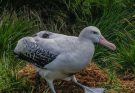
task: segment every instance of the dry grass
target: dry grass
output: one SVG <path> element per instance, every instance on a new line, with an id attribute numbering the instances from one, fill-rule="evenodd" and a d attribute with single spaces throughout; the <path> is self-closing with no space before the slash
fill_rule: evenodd
<path id="1" fill-rule="evenodd" d="M 81 82 L 83 84 L 92 87 L 90 86 L 95 87 L 102 87 L 100 86 L 107 82 L 108 79 L 107 76 L 106 72 L 97 67 L 97 65 L 93 64 L 89 65 L 85 68 L 85 69 L 80 72 L 76 74 L 76 76 L 79 82 Z M 61 80 L 58 80 L 54 82 L 56 90 L 57 90 L 57 93 L 83 93 L 83 91 L 80 87 L 76 85 L 72 82 L 69 82 Z M 31 82 L 34 87 L 35 83 L 35 74 L 36 74 L 35 70 L 32 65 L 28 64 L 20 70 L 19 69 L 18 74 L 19 76 L 28 77 L 28 78 Z M 44 88 L 47 88 L 46 83 L 42 78 L 42 84 L 40 84 L 40 91 L 41 93 L 47 89 Z"/>
<path id="2" fill-rule="evenodd" d="M 89 65 L 85 68 L 85 69 L 80 72 L 76 74 L 76 76 L 79 82 L 90 87 L 102 87 L 107 84 L 109 84 L 109 81 L 108 76 L 106 72 L 107 71 L 102 70 L 95 64 L 91 64 Z M 69 82 L 61 80 L 56 80 L 55 82 L 54 80 L 55 87 L 57 91 L 57 93 L 83 93 L 83 91 L 80 87 L 76 85 L 72 82 Z M 130 80 L 123 78 L 125 79 L 118 79 L 118 81 L 122 86 L 121 90 L 119 91 L 117 91 L 113 89 L 110 89 L 106 92 L 109 93 L 134 93 L 135 89 L 135 81 L 134 79 Z M 28 77 L 28 79 L 32 84 L 34 88 L 35 85 L 35 72 L 36 74 L 35 70 L 32 65 L 28 64 L 20 70 L 19 69 L 18 74 L 19 76 Z M 40 93 L 44 93 L 42 92 L 48 89 L 48 87 L 46 85 L 46 83 L 44 79 L 41 79 L 42 83 L 40 85 Z M 34 91 L 32 92 L 34 93 Z"/>

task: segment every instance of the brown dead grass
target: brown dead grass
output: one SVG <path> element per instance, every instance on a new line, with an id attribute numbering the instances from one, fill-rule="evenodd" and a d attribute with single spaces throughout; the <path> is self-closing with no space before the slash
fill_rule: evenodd
<path id="1" fill-rule="evenodd" d="M 101 87 L 107 84 L 108 84 L 109 81 L 106 71 L 102 70 L 95 64 L 91 64 L 89 65 L 84 69 L 80 72 L 76 74 L 76 76 L 79 82 L 90 87 Z M 83 91 L 80 87 L 76 85 L 72 82 L 69 82 L 61 80 L 57 80 L 54 82 L 55 86 L 55 87 L 57 91 L 57 93 L 83 93 Z M 118 92 L 118 91 L 111 89 L 106 92 L 108 93 L 135 93 L 135 81 L 133 80 L 126 80 L 128 79 L 124 80 L 122 79 L 120 80 L 119 78 L 119 84 L 120 82 L 122 86 L 122 90 Z M 35 86 L 35 76 L 36 72 L 33 66 L 29 64 L 27 64 L 27 65 L 18 71 L 18 76 L 28 77 L 28 80 L 33 84 L 31 85 Z M 41 93 L 47 89 L 46 83 L 44 79 L 41 79 L 42 83 L 40 85 L 40 92 L 38 93 Z"/>
<path id="2" fill-rule="evenodd" d="M 106 83 L 108 79 L 107 76 L 106 72 L 102 70 L 95 64 L 91 64 L 89 65 L 85 68 L 85 69 L 80 72 L 76 74 L 76 76 L 78 80 L 79 81 L 84 84 L 86 85 L 95 87 L 100 86 L 105 83 Z"/>

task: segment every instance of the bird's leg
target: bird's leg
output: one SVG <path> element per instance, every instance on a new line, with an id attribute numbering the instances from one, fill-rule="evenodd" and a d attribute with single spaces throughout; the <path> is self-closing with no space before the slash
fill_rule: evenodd
<path id="1" fill-rule="evenodd" d="M 78 82 L 77 81 L 74 75 L 72 77 L 73 82 L 75 83 L 84 89 L 85 93 L 104 93 L 104 88 L 92 88 L 85 86 Z"/>
<path id="2" fill-rule="evenodd" d="M 55 88 L 54 90 L 53 80 L 47 80 L 46 78 L 46 80 L 51 91 L 51 93 L 56 93 Z"/>
<path id="3" fill-rule="evenodd" d="M 40 89 L 40 76 L 38 72 L 36 72 L 35 79 L 36 84 L 35 88 L 34 92 L 35 90 L 35 93 L 39 93 Z"/>

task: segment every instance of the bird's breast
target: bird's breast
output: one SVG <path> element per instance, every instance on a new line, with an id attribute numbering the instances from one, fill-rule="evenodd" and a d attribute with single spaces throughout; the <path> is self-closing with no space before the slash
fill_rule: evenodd
<path id="1" fill-rule="evenodd" d="M 71 52 L 66 54 L 67 59 L 66 57 L 65 60 L 66 58 L 64 65 L 66 66 L 62 66 L 65 68 L 62 70 L 66 70 L 72 73 L 74 73 L 78 72 L 84 68 L 87 66 L 85 65 L 88 65 L 92 59 L 94 52 L 94 46 L 92 47 L 82 47 L 79 49 L 77 49 Z"/>

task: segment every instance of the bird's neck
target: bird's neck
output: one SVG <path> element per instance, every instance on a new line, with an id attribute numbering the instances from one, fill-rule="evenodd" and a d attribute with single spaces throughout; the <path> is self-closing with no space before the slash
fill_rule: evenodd
<path id="1" fill-rule="evenodd" d="M 91 40 L 86 38 L 80 37 L 78 39 L 81 45 L 85 50 L 86 48 L 87 53 L 88 52 L 94 53 L 95 49 L 94 42 Z"/>
<path id="2" fill-rule="evenodd" d="M 92 40 L 79 36 L 81 37 L 78 37 L 79 42 L 80 42 L 82 47 L 84 47 L 82 49 L 86 50 L 85 53 L 91 54 L 91 56 L 94 54 L 95 48 L 94 42 Z"/>
<path id="3" fill-rule="evenodd" d="M 80 59 L 80 64 L 83 64 L 85 67 L 88 63 L 89 65 L 90 60 L 91 61 L 94 54 L 95 48 L 94 43 L 89 40 L 82 39 L 79 41 L 81 45 L 79 46 L 80 48 L 78 54 L 79 54 L 81 55 L 77 58 Z M 83 67 L 83 66 L 82 65 L 82 67 Z"/>

